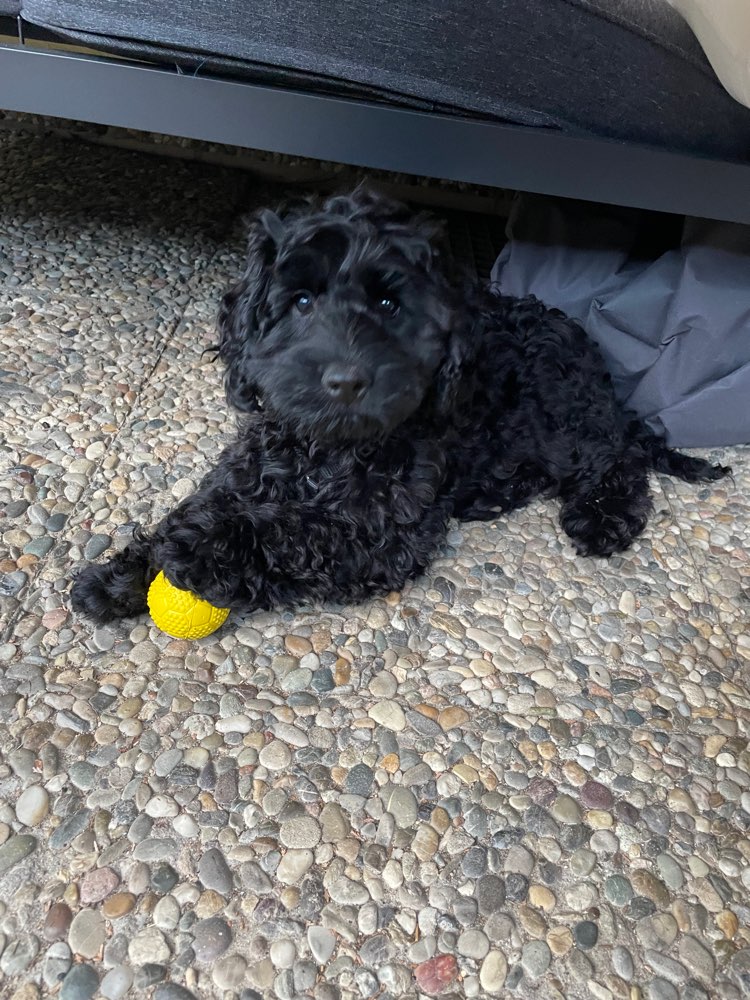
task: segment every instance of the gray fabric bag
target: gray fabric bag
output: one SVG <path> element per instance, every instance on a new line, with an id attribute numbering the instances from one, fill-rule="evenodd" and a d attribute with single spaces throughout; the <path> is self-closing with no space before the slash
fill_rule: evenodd
<path id="1" fill-rule="evenodd" d="M 492 269 L 492 280 L 504 293 L 522 296 L 530 294 L 578 319 L 602 351 L 622 402 L 642 417 L 673 446 L 692 447 L 750 443 L 750 227 L 708 220 L 657 216 L 637 211 L 521 194 L 515 201 L 508 226 L 509 240 Z"/>

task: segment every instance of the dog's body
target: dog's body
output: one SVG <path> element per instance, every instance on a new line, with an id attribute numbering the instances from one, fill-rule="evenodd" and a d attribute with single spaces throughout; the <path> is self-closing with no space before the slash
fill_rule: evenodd
<path id="1" fill-rule="evenodd" d="M 607 556 L 628 546 L 645 526 L 651 508 L 647 475 L 654 469 L 692 481 L 717 479 L 729 470 L 669 450 L 642 423 L 619 408 L 599 353 L 577 324 L 533 299 L 518 300 L 495 296 L 457 280 L 452 266 L 438 254 L 434 228 L 397 205 L 361 191 L 351 196 L 259 216 L 251 231 L 248 271 L 224 299 L 219 322 L 229 401 L 248 414 L 236 438 L 194 494 L 174 509 L 151 534 L 139 533 L 126 549 L 104 565 L 88 567 L 73 585 L 73 606 L 100 622 L 144 612 L 147 587 L 160 568 L 176 584 L 219 606 L 245 610 L 314 601 L 357 602 L 372 593 L 398 589 L 424 569 L 442 540 L 448 519 L 493 519 L 542 493 L 557 496 L 562 504 L 561 522 L 580 554 Z"/>

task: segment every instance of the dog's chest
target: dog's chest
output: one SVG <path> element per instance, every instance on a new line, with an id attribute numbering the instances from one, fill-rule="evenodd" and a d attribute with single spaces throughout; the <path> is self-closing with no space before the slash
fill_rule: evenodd
<path id="1" fill-rule="evenodd" d="M 444 476 L 444 464 L 441 452 L 430 445 L 422 446 L 392 441 L 382 445 L 361 447 L 270 449 L 259 455 L 253 478 L 254 500 L 291 504 L 334 516 L 340 515 L 361 520 L 374 511 L 393 510 L 406 519 L 419 518 L 419 512 L 432 503 L 439 492 Z"/>

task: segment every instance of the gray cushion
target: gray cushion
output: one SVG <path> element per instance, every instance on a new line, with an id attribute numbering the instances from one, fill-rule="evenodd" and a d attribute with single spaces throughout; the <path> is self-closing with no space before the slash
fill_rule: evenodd
<path id="1" fill-rule="evenodd" d="M 15 17 L 20 13 L 21 5 L 20 0 L 0 0 L 0 16 L 8 16 Z"/>
<path id="2" fill-rule="evenodd" d="M 31 22 L 88 43 L 133 54 L 178 58 L 191 65 L 245 72 L 255 79 L 390 99 L 530 125 L 612 137 L 735 158 L 750 159 L 750 111 L 733 101 L 720 85 L 686 23 L 662 0 L 484 0 L 471 4 L 461 0 L 335 0 L 314 4 L 306 0 L 178 0 L 156 4 L 147 0 L 25 0 L 24 14 Z"/>

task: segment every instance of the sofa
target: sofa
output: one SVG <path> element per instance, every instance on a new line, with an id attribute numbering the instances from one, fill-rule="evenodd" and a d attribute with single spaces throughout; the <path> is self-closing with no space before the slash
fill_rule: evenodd
<path id="1" fill-rule="evenodd" d="M 0 108 L 76 119 L 465 182 L 739 222 L 750 222 L 750 110 L 731 96 L 720 81 L 685 19 L 665 0 L 447 0 L 301 0 L 152 3 L 145 0 L 0 0 Z"/>

